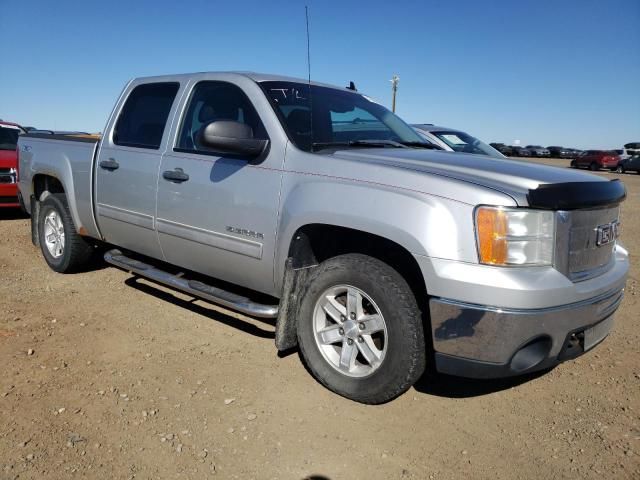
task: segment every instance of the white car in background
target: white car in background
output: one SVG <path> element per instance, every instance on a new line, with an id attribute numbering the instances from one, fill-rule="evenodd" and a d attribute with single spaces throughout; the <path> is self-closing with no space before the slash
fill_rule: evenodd
<path id="1" fill-rule="evenodd" d="M 437 126 L 430 124 L 412 124 L 411 126 L 424 138 L 429 142 L 441 148 L 446 151 L 462 153 L 480 154 L 502 159 L 507 158 L 496 149 L 476 138 L 462 131 L 445 127 Z"/>
<path id="2" fill-rule="evenodd" d="M 626 146 L 621 149 L 614 149 L 613 152 L 615 152 L 620 158 L 620 160 L 624 160 L 628 159 L 633 156 L 633 153 L 629 151 L 626 147 Z"/>

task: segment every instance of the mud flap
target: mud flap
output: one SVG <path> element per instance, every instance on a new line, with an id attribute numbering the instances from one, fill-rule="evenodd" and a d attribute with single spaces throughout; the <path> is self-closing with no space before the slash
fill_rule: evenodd
<path id="1" fill-rule="evenodd" d="M 31 225 L 31 240 L 34 246 L 39 247 L 38 218 L 39 220 L 40 202 L 36 199 L 35 195 L 31 195 L 30 209 Z"/>
<path id="2" fill-rule="evenodd" d="M 275 332 L 275 343 L 278 351 L 285 351 L 296 347 L 298 343 L 297 338 L 297 320 L 301 298 L 302 298 L 307 279 L 313 267 L 312 266 L 294 269 L 293 264 L 294 260 L 291 257 L 286 260 L 284 278 L 283 293 L 280 302 Z"/>

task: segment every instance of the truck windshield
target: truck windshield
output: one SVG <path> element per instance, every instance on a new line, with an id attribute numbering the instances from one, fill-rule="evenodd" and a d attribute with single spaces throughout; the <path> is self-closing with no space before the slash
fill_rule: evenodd
<path id="1" fill-rule="evenodd" d="M 305 151 L 314 151 L 335 146 L 347 147 L 416 146 L 424 146 L 428 149 L 428 144 L 401 119 L 381 105 L 363 95 L 351 91 L 294 82 L 268 81 L 259 83 L 273 106 L 291 141 L 299 148 Z"/>
<path id="2" fill-rule="evenodd" d="M 19 133 L 19 129 L 16 127 L 11 127 L 4 125 L 0 125 L 0 150 L 16 150 Z"/>

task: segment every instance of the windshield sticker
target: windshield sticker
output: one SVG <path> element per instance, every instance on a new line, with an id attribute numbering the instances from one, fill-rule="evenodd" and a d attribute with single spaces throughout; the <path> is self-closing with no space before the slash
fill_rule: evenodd
<path id="1" fill-rule="evenodd" d="M 280 97 L 285 100 L 290 97 L 294 98 L 295 100 L 306 101 L 307 99 L 299 89 L 295 88 L 271 88 L 272 97 L 275 102 L 278 102 Z"/>

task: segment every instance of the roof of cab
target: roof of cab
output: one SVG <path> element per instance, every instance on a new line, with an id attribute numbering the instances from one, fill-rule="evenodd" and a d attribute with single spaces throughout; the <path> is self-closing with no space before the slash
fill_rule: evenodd
<path id="1" fill-rule="evenodd" d="M 161 81 L 165 81 L 169 78 L 176 80 L 182 79 L 187 80 L 191 77 L 204 74 L 221 75 L 229 77 L 238 76 L 248 78 L 258 83 L 269 81 L 291 82 L 307 84 L 310 83 L 314 86 L 332 88 L 342 90 L 353 91 L 345 87 L 341 87 L 334 85 L 313 81 L 309 82 L 309 80 L 305 79 L 280 75 L 262 73 L 246 71 L 206 71 L 204 72 L 199 72 L 143 77 L 137 77 L 133 80 L 137 83 L 148 83 L 156 80 Z"/>

